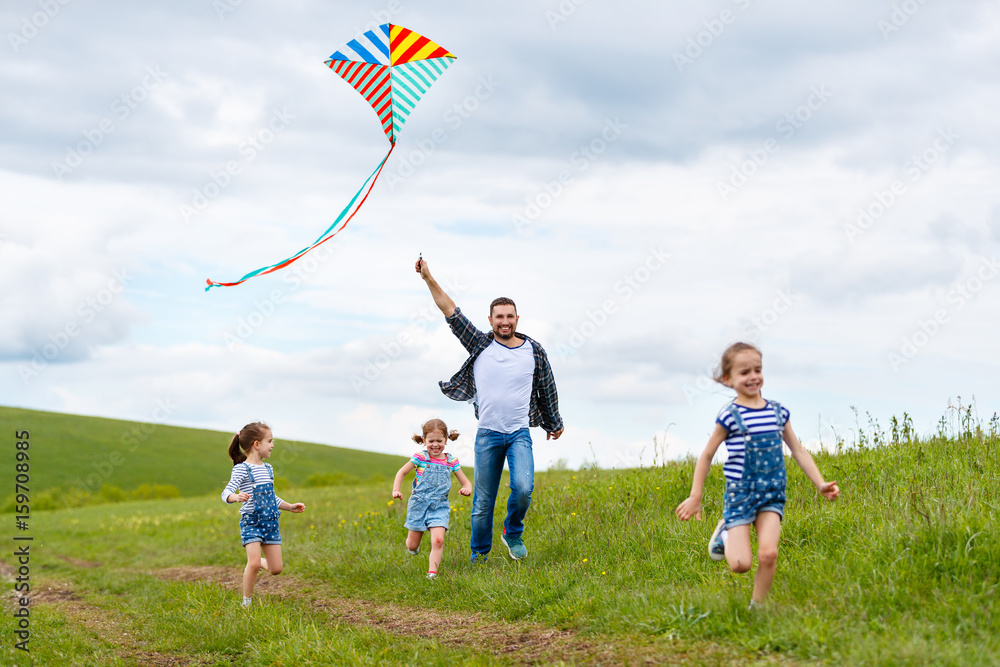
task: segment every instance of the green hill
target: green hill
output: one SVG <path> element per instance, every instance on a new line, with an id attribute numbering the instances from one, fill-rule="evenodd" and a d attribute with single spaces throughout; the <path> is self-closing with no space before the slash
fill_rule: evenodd
<path id="1" fill-rule="evenodd" d="M 12 455 L 3 457 L 9 462 L 0 475 L 13 481 L 15 433 L 26 430 L 30 432 L 30 487 L 33 495 L 48 489 L 83 490 L 95 494 L 105 483 L 129 491 L 145 484 L 173 485 L 185 496 L 197 496 L 220 491 L 228 480 L 232 464 L 226 450 L 233 434 L 207 430 L 5 407 L 0 407 L 0 448 Z M 292 485 L 302 485 L 313 473 L 348 474 L 363 479 L 379 476 L 390 479 L 406 460 L 401 457 L 310 443 L 278 439 L 270 461 L 276 473 Z"/>

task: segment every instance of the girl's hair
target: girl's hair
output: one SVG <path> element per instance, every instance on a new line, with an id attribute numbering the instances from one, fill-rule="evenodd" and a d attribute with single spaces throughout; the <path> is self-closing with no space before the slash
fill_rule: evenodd
<path id="1" fill-rule="evenodd" d="M 737 342 L 729 346 L 723 353 L 720 364 L 713 377 L 714 381 L 724 384 L 724 379 L 730 374 L 735 356 L 739 353 L 745 351 L 751 351 L 755 352 L 762 357 L 760 350 L 751 344 L 741 342 Z"/>
<path id="2" fill-rule="evenodd" d="M 457 439 L 460 434 L 454 430 L 449 433 L 446 425 L 444 421 L 440 419 L 430 419 L 422 425 L 422 435 L 414 435 L 412 439 L 418 444 L 422 444 L 426 439 L 429 433 L 437 431 L 445 435 L 447 439 L 453 441 Z"/>
<path id="3" fill-rule="evenodd" d="M 269 426 L 262 422 L 254 422 L 244 426 L 240 431 L 235 434 L 229 446 L 228 453 L 232 460 L 234 465 L 244 462 L 247 458 L 247 453 L 251 448 L 255 441 L 263 441 L 267 433 L 271 430 Z"/>

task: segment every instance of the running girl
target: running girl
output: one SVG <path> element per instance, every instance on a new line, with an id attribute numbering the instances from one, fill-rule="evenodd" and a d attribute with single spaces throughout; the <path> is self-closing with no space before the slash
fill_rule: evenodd
<path id="1" fill-rule="evenodd" d="M 426 448 L 414 454 L 395 476 L 392 493 L 393 498 L 402 498 L 401 485 L 404 478 L 410 471 L 416 470 L 412 492 L 408 503 L 405 527 L 410 531 L 405 542 L 410 555 L 418 555 L 423 533 L 429 530 L 431 534 L 431 547 L 427 578 L 432 579 L 436 578 L 443 551 L 444 537 L 449 525 L 450 505 L 448 497 L 451 487 L 451 473 L 455 475 L 462 485 L 459 491 L 460 495 L 469 496 L 472 492 L 472 485 L 460 467 L 458 459 L 444 452 L 446 441 L 458 439 L 458 431 L 449 432 L 441 419 L 432 419 L 422 425 L 422 435 L 414 435 L 413 440 L 419 444 L 424 444 Z"/>
<path id="2" fill-rule="evenodd" d="M 275 576 L 282 571 L 281 538 L 278 526 L 279 509 L 301 514 L 306 506 L 302 503 L 289 503 L 276 497 L 274 490 L 274 477 L 271 465 L 262 461 L 271 455 L 274 444 L 271 429 L 264 423 L 257 422 L 245 425 L 233 438 L 229 447 L 229 454 L 234 464 L 230 480 L 221 495 L 225 503 L 242 502 L 240 525 L 241 539 L 247 553 L 247 563 L 243 577 L 243 607 L 250 607 L 258 572 L 263 568 Z M 263 549 L 264 558 L 260 557 Z"/>
<path id="3" fill-rule="evenodd" d="M 715 429 L 696 465 L 690 496 L 676 508 L 676 514 L 683 521 L 695 516 L 700 522 L 703 487 L 719 444 L 726 443 L 728 458 L 723 468 L 726 483 L 723 516 L 709 540 L 709 555 L 714 560 L 726 559 L 733 573 L 744 573 L 750 570 L 752 562 L 749 524 L 754 524 L 758 540 L 758 564 L 750 607 L 758 606 L 766 600 L 775 575 L 781 524 L 786 496 L 786 475 L 782 441 L 788 446 L 795 461 L 824 497 L 833 502 L 840 494 L 835 481 L 826 482 L 808 451 L 801 445 L 789 422 L 789 411 L 776 402 L 764 399 L 760 394 L 763 383 L 761 352 L 755 347 L 745 343 L 735 343 L 724 352 L 716 380 L 736 391 L 737 397 L 719 413 Z"/>

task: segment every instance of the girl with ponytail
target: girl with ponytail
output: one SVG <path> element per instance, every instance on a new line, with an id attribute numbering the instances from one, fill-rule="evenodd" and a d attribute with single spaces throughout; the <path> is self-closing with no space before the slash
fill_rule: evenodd
<path id="1" fill-rule="evenodd" d="M 243 607 L 250 606 L 258 572 L 263 569 L 275 576 L 282 571 L 281 538 L 278 526 L 280 510 L 302 513 L 305 507 L 303 503 L 289 503 L 275 496 L 273 468 L 263 460 L 270 457 L 274 444 L 270 428 L 261 421 L 246 425 L 233 436 L 228 451 L 234 465 L 230 480 L 221 495 L 225 503 L 242 502 L 240 525 L 241 539 L 247 554 L 247 564 L 243 577 Z"/>

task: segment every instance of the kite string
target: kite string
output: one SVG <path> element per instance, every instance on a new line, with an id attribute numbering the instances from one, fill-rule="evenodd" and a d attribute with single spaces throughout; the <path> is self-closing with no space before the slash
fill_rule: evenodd
<path id="1" fill-rule="evenodd" d="M 210 279 L 206 280 L 207 285 L 205 292 L 216 286 L 233 286 L 238 285 L 253 277 L 267 274 L 285 267 L 296 261 L 316 247 L 325 242 L 343 230 L 366 201 L 395 146 L 393 143 L 389 151 L 376 168 L 363 183 L 361 187 L 331 225 L 317 239 L 313 244 L 276 264 L 258 269 L 245 275 L 239 280 L 231 283 L 217 282 Z M 364 191 L 364 195 L 355 208 L 354 204 Z M 353 206 L 354 210 L 344 219 Z"/>

